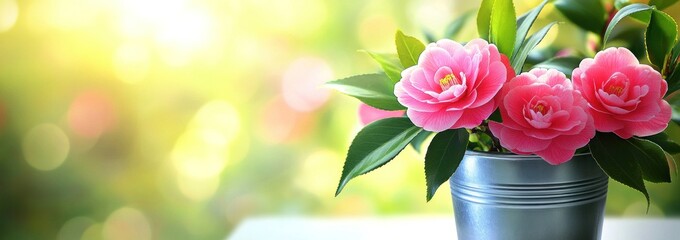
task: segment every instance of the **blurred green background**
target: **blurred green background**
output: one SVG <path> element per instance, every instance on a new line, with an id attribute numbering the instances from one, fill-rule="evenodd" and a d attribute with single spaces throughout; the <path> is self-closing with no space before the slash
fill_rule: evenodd
<path id="1" fill-rule="evenodd" d="M 333 197 L 348 145 L 360 126 L 356 112 L 358 102 L 321 86 L 325 81 L 380 69 L 360 49 L 393 53 L 393 36 L 397 28 L 424 40 L 423 29 L 440 37 L 450 20 L 477 7 L 479 1 L 429 0 L 367 1 L 289 0 L 0 0 L 0 239 L 223 239 L 245 218 L 258 215 L 331 216 L 430 214 L 452 214 L 450 195 L 443 186 L 431 202 L 426 203 L 422 156 L 409 148 L 387 166 L 354 180 L 339 197 Z M 606 212 L 611 216 L 680 216 L 680 183 L 648 185 L 653 201 L 648 215 L 643 195 L 612 182 Z M 540 16 L 565 21 L 545 39 L 545 44 L 584 52 L 587 36 L 567 22 L 550 4 Z M 463 41 L 476 37 L 474 20 L 469 22 L 457 39 Z M 516 1 L 518 16 L 540 1 Z M 680 8 L 674 6 L 667 10 L 678 20 Z M 539 20 L 538 26 L 550 21 Z"/>

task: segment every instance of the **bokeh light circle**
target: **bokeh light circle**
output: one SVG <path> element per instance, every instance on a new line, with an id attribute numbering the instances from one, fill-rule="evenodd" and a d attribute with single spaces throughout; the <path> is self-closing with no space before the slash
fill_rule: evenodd
<path id="1" fill-rule="evenodd" d="M 52 170 L 60 166 L 64 161 L 68 155 L 70 148 L 70 143 L 68 138 L 64 132 L 58 127 L 52 124 L 41 124 L 32 128 L 24 137 L 22 145 L 24 157 L 28 164 L 39 170 L 47 171 Z"/>
<path id="2" fill-rule="evenodd" d="M 130 239 L 141 240 L 146 240 L 151 239 L 152 235 L 151 227 L 149 221 L 143 213 L 136 209 L 128 207 L 123 207 L 110 214 L 103 226 L 102 234 L 103 234 L 105 240 L 126 240 Z"/>
<path id="3" fill-rule="evenodd" d="M 84 91 L 77 96 L 73 101 L 67 113 L 68 120 L 68 124 L 71 130 L 80 137 L 91 139 L 95 139 L 108 130 L 116 123 L 116 114 L 111 99 L 101 93 L 94 91 Z"/>
<path id="4" fill-rule="evenodd" d="M 219 186 L 219 176 L 213 176 L 205 178 L 198 178 L 191 176 L 184 175 L 180 175 L 177 179 L 177 183 L 180 191 L 183 195 L 190 199 L 194 201 L 203 201 L 208 199 L 214 195 L 216 191 Z"/>
<path id="5" fill-rule="evenodd" d="M 313 111 L 325 103 L 329 96 L 329 90 L 323 86 L 324 83 L 333 80 L 333 72 L 329 65 L 324 60 L 310 57 L 301 58 L 291 63 L 283 75 L 282 86 L 282 94 L 285 101 L 290 107 L 298 111 L 305 112 Z"/>
<path id="6" fill-rule="evenodd" d="M 10 30 L 15 24 L 19 14 L 19 9 L 16 0 L 0 0 L 0 33 Z"/>

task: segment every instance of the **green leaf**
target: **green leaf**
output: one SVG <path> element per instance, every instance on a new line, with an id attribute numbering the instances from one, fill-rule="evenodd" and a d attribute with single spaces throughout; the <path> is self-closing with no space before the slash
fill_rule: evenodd
<path id="1" fill-rule="evenodd" d="M 677 32 L 678 34 L 677 26 L 672 17 L 665 13 L 658 10 L 652 10 L 649 23 L 645 35 L 645 43 L 647 51 L 647 55 L 651 63 L 657 66 L 664 74 L 666 67 L 666 62 L 669 57 L 677 39 Z"/>
<path id="2" fill-rule="evenodd" d="M 545 5 L 549 0 L 544 0 L 541 4 L 525 14 L 519 17 L 517 21 L 517 33 L 515 41 L 514 46 L 513 56 L 515 56 L 519 50 L 526 37 L 528 32 Z M 520 71 L 515 71 L 518 72 Z"/>
<path id="3" fill-rule="evenodd" d="M 418 152 L 420 152 L 423 144 L 425 140 L 429 137 L 432 132 L 423 130 L 414 138 L 413 139 L 410 144 L 413 148 L 415 150 Z"/>
<path id="4" fill-rule="evenodd" d="M 419 40 L 414 37 L 406 35 L 402 31 L 397 31 L 395 39 L 396 46 L 399 58 L 401 63 L 404 68 L 407 68 L 415 65 L 418 63 L 418 59 L 420 55 L 425 49 L 425 45 Z"/>
<path id="5" fill-rule="evenodd" d="M 603 46 L 605 46 L 614 27 L 623 19 L 628 16 L 638 13 L 647 12 L 652 8 L 649 6 L 644 4 L 634 3 L 636 4 L 631 4 L 620 9 L 615 15 L 610 22 L 605 31 L 603 42 Z"/>
<path id="6" fill-rule="evenodd" d="M 462 160 L 466 150 L 469 139 L 469 135 L 466 129 L 462 128 L 457 129 L 451 129 L 438 133 L 433 139 L 428 148 L 425 160 L 425 171 L 427 187 L 427 192 L 426 197 L 427 201 L 431 200 L 439 186 L 450 178 L 455 171 Z"/>
<path id="7" fill-rule="evenodd" d="M 620 138 L 614 134 L 610 133 L 603 133 L 597 132 L 595 136 L 589 143 L 589 147 L 594 158 L 602 170 L 611 178 L 623 184 L 639 191 L 643 193 L 649 205 L 649 195 L 645 187 L 642 175 L 642 171 L 640 165 L 633 159 L 629 156 L 624 155 L 623 149 L 613 148 L 610 145 L 617 144 L 623 145 Z"/>
<path id="8" fill-rule="evenodd" d="M 571 77 L 571 73 L 573 72 L 573 69 L 577 68 L 582 60 L 582 58 L 576 57 L 561 57 L 557 58 L 553 58 L 543 62 L 537 64 L 532 67 L 535 68 L 540 68 L 555 69 L 563 73 L 568 77 Z"/>
<path id="9" fill-rule="evenodd" d="M 379 64 L 385 73 L 390 79 L 394 83 L 398 83 L 401 79 L 401 72 L 405 69 L 401 65 L 398 57 L 392 54 L 379 54 L 368 51 L 364 51 L 368 54 Z"/>
<path id="10" fill-rule="evenodd" d="M 604 27 L 605 23 L 605 11 L 601 1 L 597 0 L 556 0 L 554 3 L 555 6 L 565 17 L 578 26 L 584 29 L 595 33 L 600 34 Z"/>
<path id="11" fill-rule="evenodd" d="M 670 65 L 674 67 L 671 70 L 675 71 L 676 67 L 677 69 L 678 57 L 680 57 L 680 43 L 676 43 L 672 50 L 671 51 Z"/>
<path id="12" fill-rule="evenodd" d="M 384 110 L 402 110 L 406 108 L 399 103 L 394 93 L 394 86 L 390 79 L 384 74 L 378 73 L 380 74 L 371 74 L 359 75 L 333 81 L 326 83 L 329 86 L 345 94 L 352 96 L 373 107 Z"/>
<path id="13" fill-rule="evenodd" d="M 446 38 L 453 39 L 458 35 L 474 12 L 473 11 L 469 11 L 457 18 L 448 25 L 445 31 L 444 36 Z"/>
<path id="14" fill-rule="evenodd" d="M 492 8 L 494 4 L 495 0 L 482 0 L 477 16 L 477 26 L 479 37 L 485 39 L 489 39 L 491 16 Z"/>
<path id="15" fill-rule="evenodd" d="M 632 157 L 638 162 L 642 170 L 643 178 L 648 181 L 657 183 L 662 182 L 671 182 L 670 171 L 669 165 L 666 159 L 665 153 L 660 146 L 649 140 L 633 137 L 625 140 L 634 146 L 635 149 L 631 149 Z"/>
<path id="16" fill-rule="evenodd" d="M 661 10 L 666 8 L 676 3 L 679 0 L 650 0 L 649 5 L 652 6 L 656 6 L 657 9 Z"/>
<path id="17" fill-rule="evenodd" d="M 516 35 L 517 28 L 516 27 L 516 18 L 514 6 L 512 0 L 495 0 L 491 11 L 489 31 L 489 41 L 497 46 L 500 52 L 504 54 L 509 58 L 512 57 Z"/>
<path id="18" fill-rule="evenodd" d="M 666 158 L 667 161 L 671 172 L 675 176 L 677 176 L 678 172 L 677 164 L 673 156 L 667 152 L 665 152 Z"/>
<path id="19" fill-rule="evenodd" d="M 534 49 L 542 40 L 549 31 L 557 22 L 552 22 L 547 25 L 532 35 L 522 44 L 517 53 L 513 56 L 511 60 L 511 64 L 513 67 L 516 73 L 520 73 L 528 55 L 530 51 Z"/>
<path id="20" fill-rule="evenodd" d="M 502 123 L 502 116 L 500 112 L 500 109 L 496 109 L 489 117 L 488 119 L 499 123 Z"/>
<path id="21" fill-rule="evenodd" d="M 651 136 L 645 137 L 643 138 L 650 141 L 651 141 L 657 144 L 658 145 L 665 151 L 672 154 L 676 154 L 680 153 L 680 144 L 677 143 L 669 137 L 669 136 L 666 132 L 662 132 Z"/>
<path id="22" fill-rule="evenodd" d="M 349 181 L 353 178 L 371 171 L 385 164 L 391 160 L 403 150 L 406 146 L 422 129 L 413 125 L 413 123 L 407 118 L 399 117 L 401 118 L 390 118 L 379 120 L 368 125 L 361 130 L 354 139 L 350 147 L 345 161 L 341 178 L 335 195 L 338 195 Z"/>

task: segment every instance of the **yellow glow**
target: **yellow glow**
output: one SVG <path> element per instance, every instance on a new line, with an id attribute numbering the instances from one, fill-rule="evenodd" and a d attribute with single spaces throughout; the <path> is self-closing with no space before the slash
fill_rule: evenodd
<path id="1" fill-rule="evenodd" d="M 114 56 L 114 65 L 117 77 L 121 80 L 127 83 L 136 83 L 145 79 L 148 75 L 150 64 L 150 58 L 148 49 L 143 45 L 131 43 L 127 43 L 118 47 Z"/>
<path id="2" fill-rule="evenodd" d="M 179 174 L 178 185 L 182 193 L 193 200 L 202 200 L 212 195 L 218 186 L 217 178 L 225 167 L 230 154 L 229 145 L 238 133 L 239 125 L 238 113 L 230 104 L 224 101 L 213 101 L 206 104 L 199 110 L 187 127 L 186 131 L 179 137 L 171 154 L 172 161 Z"/>
<path id="3" fill-rule="evenodd" d="M 306 190 L 311 193 L 316 194 L 320 199 L 333 194 L 335 189 L 328 186 L 336 186 L 338 175 L 336 169 L 342 169 L 344 157 L 339 155 L 335 152 L 328 150 L 319 150 L 311 153 L 304 161 L 301 169 L 296 175 L 295 182 L 298 187 Z"/>
<path id="4" fill-rule="evenodd" d="M 64 30 L 72 30 L 95 25 L 97 18 L 104 10 L 108 8 L 109 1 L 103 0 L 90 0 L 86 1 L 76 0 L 45 0 L 43 1 L 34 1 L 29 5 L 28 20 L 31 27 L 37 30 L 39 29 L 52 28 Z"/>
<path id="5" fill-rule="evenodd" d="M 185 65 L 192 60 L 193 55 L 200 51 L 208 51 L 215 40 L 217 28 L 214 20 L 204 6 L 200 6 L 196 3 L 183 0 L 120 0 L 119 5 L 119 28 L 121 35 L 129 39 L 148 39 L 154 41 L 160 52 L 161 56 L 165 63 L 174 66 L 180 66 Z"/>
<path id="6" fill-rule="evenodd" d="M 226 152 L 226 148 L 218 145 L 210 144 L 212 136 L 207 136 L 210 138 L 205 138 L 206 134 L 202 131 L 190 130 L 182 135 L 177 141 L 171 155 L 172 160 L 176 169 L 183 175 L 191 176 L 197 178 L 205 178 L 219 175 L 225 166 L 227 158 Z"/>
<path id="7" fill-rule="evenodd" d="M 58 127 L 52 124 L 42 124 L 34 127 L 25 135 L 22 146 L 25 159 L 29 165 L 39 170 L 47 171 L 52 170 L 60 166 L 64 161 L 68 155 L 70 147 L 70 143 L 65 133 Z"/>
<path id="8" fill-rule="evenodd" d="M 222 146 L 226 145 L 228 142 L 232 141 L 238 132 L 240 125 L 239 115 L 235 108 L 229 103 L 225 101 L 221 101 L 213 101 L 206 104 L 200 109 L 189 126 L 195 129 L 199 129 L 203 132 L 204 138 L 208 143 L 213 143 Z"/>
<path id="9" fill-rule="evenodd" d="M 19 13 L 18 4 L 17 6 L 16 0 L 0 0 L 0 33 L 7 31 L 12 28 L 15 24 Z"/>
<path id="10" fill-rule="evenodd" d="M 180 192 L 185 196 L 190 199 L 194 201 L 201 201 L 206 200 L 213 196 L 219 186 L 219 176 L 213 176 L 206 178 L 198 178 L 190 176 L 181 175 L 177 177 L 177 182 Z"/>

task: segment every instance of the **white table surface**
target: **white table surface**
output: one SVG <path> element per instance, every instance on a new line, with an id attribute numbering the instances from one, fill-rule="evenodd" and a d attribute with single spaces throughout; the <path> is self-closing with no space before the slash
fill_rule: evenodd
<path id="1" fill-rule="evenodd" d="M 326 218 L 300 217 L 256 217 L 247 219 L 241 223 L 227 239 L 232 240 L 285 239 L 299 240 L 340 239 L 350 239 L 354 240 L 369 239 L 456 239 L 454 218 L 446 216 L 401 216 L 396 217 Z M 604 222 L 602 240 L 680 240 L 680 218 L 606 218 Z"/>

